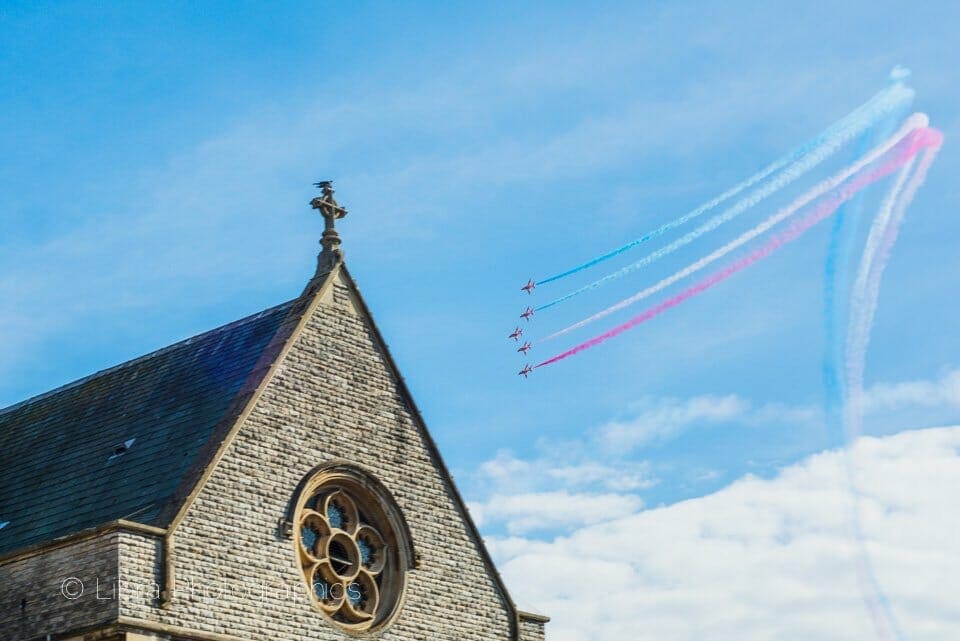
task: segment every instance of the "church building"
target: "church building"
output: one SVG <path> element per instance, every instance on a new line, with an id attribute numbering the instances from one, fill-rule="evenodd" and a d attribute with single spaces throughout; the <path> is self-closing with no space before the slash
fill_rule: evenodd
<path id="1" fill-rule="evenodd" d="M 311 641 L 365 639 L 392 641 L 543 641 L 546 617 L 517 610 L 343 260 L 335 221 L 345 215 L 329 183 L 319 183 L 324 192 L 310 203 L 326 220 L 317 270 L 299 297 L 0 410 L 0 641 Z"/>

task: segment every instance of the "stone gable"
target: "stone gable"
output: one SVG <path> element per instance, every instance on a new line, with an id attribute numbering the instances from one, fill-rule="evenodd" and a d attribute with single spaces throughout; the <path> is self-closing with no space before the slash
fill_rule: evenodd
<path id="1" fill-rule="evenodd" d="M 63 388 L 71 393 L 88 383 L 111 398 L 138 398 L 158 386 L 166 389 L 165 403 L 181 403 L 183 411 L 159 412 L 155 404 L 123 402 L 115 413 L 143 406 L 116 429 L 144 428 L 143 415 L 182 422 L 181 429 L 147 429 L 139 455 L 151 464 L 143 468 L 136 457 L 122 459 L 131 471 L 102 481 L 103 487 L 116 487 L 130 504 L 150 507 L 133 511 L 115 495 L 101 493 L 94 504 L 114 518 L 71 522 L 64 535 L 0 555 L 0 641 L 238 641 L 372 638 L 389 640 L 542 641 L 546 618 L 517 612 L 355 286 L 339 260 L 333 260 L 315 277 L 299 299 L 156 352 Z M 375 479 L 380 496 L 389 496 L 403 514 L 389 526 L 405 540 L 398 564 L 406 569 L 406 586 L 394 617 L 370 633 L 348 633 L 324 617 L 313 605 L 290 531 L 291 503 L 312 472 L 330 463 L 348 464 Z M 194 399 L 215 396 L 217 412 L 198 415 L 189 399 L 151 380 L 169 372 Z M 63 400 L 63 390 L 39 397 L 45 402 L 61 401 L 67 415 L 89 415 L 90 395 L 76 392 L 73 406 Z M 82 584 L 80 595 L 65 595 L 63 581 L 72 577 Z M 21 519 L 19 541 L 31 541 L 33 522 Z M 104 376 L 114 376 L 115 384 L 107 395 Z M 56 424 L 76 427 L 66 418 Z"/>
<path id="2" fill-rule="evenodd" d="M 355 638 L 331 624 L 313 607 L 295 557 L 294 545 L 278 525 L 302 480 L 319 464 L 342 459 L 362 467 L 386 486 L 406 518 L 418 562 L 407 574 L 407 588 L 397 616 L 385 629 L 367 635 L 388 640 L 458 639 L 507 641 L 520 635 L 513 605 L 508 600 L 455 490 L 413 408 L 409 403 L 348 276 L 336 269 L 255 402 L 174 530 L 171 558 L 175 579 L 170 607 L 160 608 L 144 589 L 122 594 L 121 616 L 232 637 L 289 641 Z M 131 584 L 163 583 L 162 546 L 149 536 L 124 533 L 120 570 L 122 579 Z M 523 638 L 542 638 L 542 624 L 523 621 Z"/>

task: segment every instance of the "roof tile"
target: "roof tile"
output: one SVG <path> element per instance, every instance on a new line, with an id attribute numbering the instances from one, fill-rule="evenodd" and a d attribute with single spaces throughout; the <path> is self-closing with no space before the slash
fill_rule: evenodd
<path id="1" fill-rule="evenodd" d="M 0 532 L 0 555 L 124 517 L 156 526 L 162 508 L 175 492 L 181 480 L 252 374 L 296 301 L 291 301 L 95 374 L 0 411 L 0 522 L 10 522 Z M 126 453 L 111 460 L 115 445 L 136 438 Z"/>

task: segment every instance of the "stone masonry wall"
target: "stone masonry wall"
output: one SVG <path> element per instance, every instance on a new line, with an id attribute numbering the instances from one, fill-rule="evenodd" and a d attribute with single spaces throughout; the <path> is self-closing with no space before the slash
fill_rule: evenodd
<path id="1" fill-rule="evenodd" d="M 129 617 L 143 618 L 158 606 L 162 579 L 162 539 L 156 536 L 134 532 L 122 532 L 119 536 L 119 575 L 121 588 L 118 592 L 122 614 Z"/>
<path id="2" fill-rule="evenodd" d="M 60 632 L 90 626 L 116 618 L 119 608 L 115 590 L 117 577 L 118 533 L 108 533 L 95 538 L 89 538 L 20 559 L 12 560 L 0 565 L 0 641 L 22 641 Z"/>
<path id="3" fill-rule="evenodd" d="M 545 630 L 543 622 L 529 619 L 525 619 L 521 616 L 519 629 L 520 635 L 520 641 L 545 641 Z"/>
<path id="4" fill-rule="evenodd" d="M 387 629 L 371 636 L 388 641 L 508 641 L 512 612 L 503 600 L 456 505 L 449 486 L 430 457 L 429 451 L 347 286 L 339 281 L 323 300 L 174 535 L 176 589 L 171 609 L 162 611 L 144 599 L 124 599 L 123 614 L 179 626 L 249 639 L 285 641 L 353 639 L 314 610 L 296 560 L 293 540 L 280 536 L 277 525 L 300 481 L 317 465 L 336 459 L 346 459 L 372 472 L 391 492 L 409 524 L 421 567 L 408 572 L 406 594 L 399 615 Z M 123 547 L 123 566 L 132 576 L 157 572 L 155 546 L 133 542 Z"/>

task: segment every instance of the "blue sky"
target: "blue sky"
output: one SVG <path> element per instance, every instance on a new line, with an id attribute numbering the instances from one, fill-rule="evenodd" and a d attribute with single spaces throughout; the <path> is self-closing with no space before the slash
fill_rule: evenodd
<path id="1" fill-rule="evenodd" d="M 518 518 L 479 518 L 490 538 L 519 534 L 552 542 L 586 523 L 711 494 L 749 473 L 773 480 L 785 468 L 839 442 L 821 418 L 822 274 L 828 228 L 817 229 L 775 257 L 629 334 L 524 380 L 514 375 L 522 363 L 505 339 L 526 301 L 517 289 L 527 278 L 552 273 L 629 240 L 708 199 L 836 120 L 878 90 L 895 64 L 909 66 L 917 103 L 948 141 L 909 214 L 885 278 L 866 374 L 873 401 L 866 431 L 877 435 L 956 422 L 960 412 L 960 339 L 954 318 L 960 281 L 957 257 L 960 83 L 953 53 L 960 12 L 956 3 L 694 3 L 277 3 L 53 4 L 5 2 L 0 7 L 0 392 L 1 406 L 295 296 L 311 273 L 322 223 L 308 207 L 314 180 L 332 178 L 351 215 L 340 224 L 347 259 L 447 459 L 479 514 L 515 498 Z M 662 266 L 536 318 L 536 332 L 577 320 L 713 248 L 693 246 Z M 524 497 L 552 498 L 602 516 L 578 519 L 563 511 L 541 523 L 527 519 Z"/>

